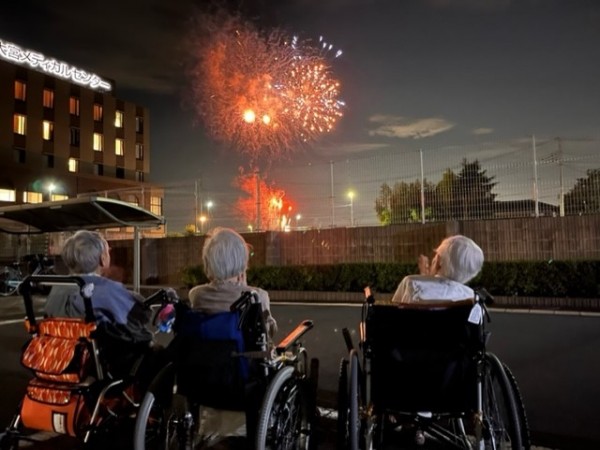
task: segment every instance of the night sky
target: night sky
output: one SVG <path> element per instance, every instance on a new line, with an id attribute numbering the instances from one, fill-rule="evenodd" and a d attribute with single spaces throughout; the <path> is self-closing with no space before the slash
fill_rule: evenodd
<path id="1" fill-rule="evenodd" d="M 372 152 L 397 151 L 418 141 L 428 146 L 477 143 L 486 140 L 508 140 L 530 135 L 549 136 L 597 137 L 600 120 L 600 2 L 589 0 L 246 0 L 227 4 L 266 26 L 278 26 L 307 39 L 322 36 L 344 52 L 331 64 L 342 85 L 342 97 L 347 105 L 344 117 L 335 131 L 309 149 L 297 153 L 288 164 L 307 164 L 313 161 L 341 160 Z M 167 194 L 165 209 L 170 231 L 180 231 L 193 213 L 189 188 L 200 178 L 204 191 L 216 197 L 230 189 L 231 178 L 246 161 L 244 156 L 207 138 L 191 109 L 184 107 L 188 80 L 190 19 L 200 5 L 189 0 L 166 1 L 162 0 L 49 1 L 21 0 L 4 2 L 0 18 L 0 39 L 40 52 L 116 81 L 116 96 L 149 107 L 151 116 L 151 181 L 164 184 Z"/>

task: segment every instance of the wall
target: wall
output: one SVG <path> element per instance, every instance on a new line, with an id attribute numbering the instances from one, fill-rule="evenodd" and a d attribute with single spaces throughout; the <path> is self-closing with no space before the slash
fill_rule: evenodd
<path id="1" fill-rule="evenodd" d="M 304 265 L 364 262 L 413 262 L 420 253 L 431 253 L 438 243 L 447 235 L 462 233 L 474 239 L 482 248 L 488 261 L 537 260 L 600 260 L 600 216 L 581 216 L 508 219 L 481 221 L 460 221 L 443 223 L 396 225 L 385 227 L 363 227 L 281 232 L 250 233 L 243 236 L 253 247 L 253 255 L 250 260 L 250 266 Z M 187 266 L 201 264 L 201 252 L 204 236 L 191 236 L 159 239 L 142 239 L 141 284 L 157 283 L 177 286 L 181 284 L 181 270 Z M 114 264 L 124 268 L 124 282 L 130 282 L 133 263 L 132 240 L 111 241 Z"/>

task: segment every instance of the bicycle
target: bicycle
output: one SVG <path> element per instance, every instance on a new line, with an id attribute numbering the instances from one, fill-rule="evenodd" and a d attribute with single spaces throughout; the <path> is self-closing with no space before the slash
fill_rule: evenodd
<path id="1" fill-rule="evenodd" d="M 22 261 L 17 261 L 5 266 L 0 274 L 0 296 L 10 296 L 17 293 L 20 284 L 27 275 L 54 275 L 54 267 L 53 260 L 42 254 L 32 254 L 24 256 Z M 47 294 L 49 290 L 48 286 L 38 287 L 38 291 L 42 294 Z M 29 273 L 24 274 L 20 267 L 24 264 L 27 264 Z"/>

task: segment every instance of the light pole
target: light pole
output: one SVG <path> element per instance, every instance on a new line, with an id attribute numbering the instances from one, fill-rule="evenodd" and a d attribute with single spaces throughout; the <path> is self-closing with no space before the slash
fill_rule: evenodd
<path id="1" fill-rule="evenodd" d="M 204 225 L 207 220 L 207 219 L 206 215 L 201 215 L 199 218 L 200 223 L 201 227 L 200 230 L 201 234 L 204 234 Z"/>
<path id="2" fill-rule="evenodd" d="M 352 191 L 349 191 L 348 193 L 348 197 L 350 200 L 350 205 L 349 203 L 350 209 L 350 221 L 351 227 L 354 227 L 354 220 L 353 203 L 353 199 L 355 195 L 356 194 Z"/>
<path id="3" fill-rule="evenodd" d="M 54 183 L 50 183 L 47 187 L 48 191 L 48 196 L 49 196 L 48 200 L 51 201 L 52 201 L 52 195 L 55 189 L 56 189 L 56 185 Z"/>
<path id="4" fill-rule="evenodd" d="M 207 222 L 209 222 L 211 218 L 211 209 L 214 205 L 214 203 L 213 202 L 209 200 L 206 204 L 207 210 Z"/>
<path id="5" fill-rule="evenodd" d="M 302 216 L 300 215 L 302 214 L 298 214 L 295 216 L 296 222 L 296 229 L 300 229 L 299 222 Z"/>

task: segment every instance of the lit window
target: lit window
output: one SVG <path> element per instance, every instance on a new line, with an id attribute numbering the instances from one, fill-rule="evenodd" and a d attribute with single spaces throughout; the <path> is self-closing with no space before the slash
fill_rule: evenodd
<path id="1" fill-rule="evenodd" d="M 119 138 L 115 139 L 115 154 L 119 156 L 123 156 L 124 154 L 124 143 L 123 139 L 122 139 Z"/>
<path id="2" fill-rule="evenodd" d="M 124 116 L 124 115 L 123 111 L 121 111 L 117 110 L 115 113 L 115 127 L 118 128 L 123 128 Z"/>
<path id="3" fill-rule="evenodd" d="M 78 116 L 80 115 L 80 101 L 79 97 L 71 96 L 69 102 L 69 111 L 71 115 Z"/>
<path id="4" fill-rule="evenodd" d="M 54 91 L 51 89 L 47 88 L 43 90 L 43 106 L 46 108 L 54 108 Z"/>
<path id="5" fill-rule="evenodd" d="M 94 121 L 102 121 L 103 117 L 103 106 L 100 104 L 94 104 L 93 109 L 93 117 Z"/>
<path id="6" fill-rule="evenodd" d="M 143 159 L 144 155 L 144 149 L 143 144 L 139 143 L 136 143 L 136 159 L 141 160 Z"/>
<path id="7" fill-rule="evenodd" d="M 15 80 L 14 86 L 15 92 L 14 92 L 16 100 L 20 100 L 25 101 L 26 99 L 26 84 L 24 81 L 20 80 Z"/>
<path id="8" fill-rule="evenodd" d="M 162 198 L 157 196 L 151 196 L 150 201 L 150 211 L 154 214 L 158 215 L 162 215 Z"/>
<path id="9" fill-rule="evenodd" d="M 136 116 L 136 133 L 143 133 L 143 117 L 139 116 Z"/>
<path id="10" fill-rule="evenodd" d="M 69 158 L 68 163 L 68 168 L 69 172 L 74 172 L 72 173 L 78 172 L 78 160 L 74 158 Z"/>
<path id="11" fill-rule="evenodd" d="M 76 127 L 71 127 L 70 130 L 70 145 L 73 146 L 79 146 L 80 144 L 80 129 Z"/>
<path id="12" fill-rule="evenodd" d="M 144 180 L 144 172 L 140 171 L 135 171 L 136 181 L 141 182 L 145 181 Z"/>
<path id="13" fill-rule="evenodd" d="M 103 135 L 99 133 L 94 133 L 93 136 L 93 150 L 95 151 L 99 151 L 99 152 L 103 151 Z"/>
<path id="14" fill-rule="evenodd" d="M 0 189 L 0 201 L 5 201 L 14 202 L 16 197 L 16 194 L 15 190 L 9 189 Z"/>
<path id="15" fill-rule="evenodd" d="M 53 122 L 49 121 L 43 121 L 43 139 L 49 141 L 53 140 L 54 127 Z"/>
<path id="16" fill-rule="evenodd" d="M 51 197 L 51 201 L 57 201 L 66 200 L 69 198 L 68 195 L 60 194 L 52 194 Z"/>
<path id="17" fill-rule="evenodd" d="M 22 135 L 26 135 L 26 116 L 19 114 L 14 114 L 13 123 L 13 129 L 14 133 Z"/>
<path id="18" fill-rule="evenodd" d="M 23 202 L 26 203 L 41 203 L 43 200 L 43 194 L 38 192 L 25 191 L 24 193 L 23 191 Z"/>

